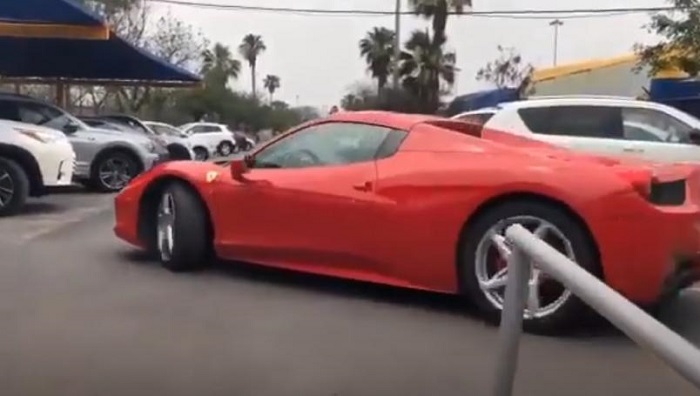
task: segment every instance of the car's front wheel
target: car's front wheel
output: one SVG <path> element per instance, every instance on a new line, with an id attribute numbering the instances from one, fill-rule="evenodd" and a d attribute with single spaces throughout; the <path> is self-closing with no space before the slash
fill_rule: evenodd
<path id="1" fill-rule="evenodd" d="M 226 157 L 232 154 L 234 149 L 234 145 L 229 142 L 225 141 L 220 143 L 217 149 L 219 155 Z"/>
<path id="2" fill-rule="evenodd" d="M 202 147 L 196 147 L 193 149 L 194 155 L 194 160 L 199 161 L 205 161 L 209 158 L 209 154 L 207 149 Z"/>
<path id="3" fill-rule="evenodd" d="M 201 267 L 209 258 L 209 236 L 206 211 L 200 199 L 191 189 L 180 183 L 173 183 L 163 189 L 156 212 L 155 247 L 163 267 L 175 272 L 189 271 Z"/>
<path id="4" fill-rule="evenodd" d="M 100 155 L 95 161 L 90 180 L 90 185 L 99 191 L 106 192 L 117 192 L 124 188 L 131 180 L 141 172 L 142 167 L 138 160 L 131 154 L 127 152 L 117 150 Z"/>
<path id="5" fill-rule="evenodd" d="M 522 200 L 510 202 L 493 207 L 478 215 L 465 231 L 461 238 L 459 264 L 460 279 L 463 290 L 491 322 L 498 323 L 503 306 L 505 289 L 508 273 L 507 263 L 493 240 L 494 235 L 502 235 L 510 225 L 520 224 L 529 230 L 573 261 L 595 275 L 600 275 L 598 257 L 594 246 L 582 224 L 561 208 L 537 201 Z M 591 311 L 580 300 L 556 280 L 532 266 L 531 275 L 528 284 L 527 300 L 523 325 L 526 330 L 537 333 L 549 334 L 563 332 L 580 322 Z"/>
<path id="6" fill-rule="evenodd" d="M 19 164 L 11 159 L 0 157 L 0 217 L 13 215 L 20 211 L 26 202 L 30 188 L 30 183 L 27 174 Z"/>

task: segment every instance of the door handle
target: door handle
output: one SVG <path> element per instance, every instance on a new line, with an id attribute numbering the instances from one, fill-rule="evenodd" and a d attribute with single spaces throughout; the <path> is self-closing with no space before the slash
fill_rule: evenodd
<path id="1" fill-rule="evenodd" d="M 367 181 L 353 185 L 353 188 L 358 191 L 360 191 L 367 192 L 372 190 L 372 182 L 368 181 Z"/>
<path id="2" fill-rule="evenodd" d="M 639 149 L 631 147 L 627 147 L 623 148 L 624 153 L 625 152 L 634 153 L 643 153 L 644 151 L 643 149 Z"/>

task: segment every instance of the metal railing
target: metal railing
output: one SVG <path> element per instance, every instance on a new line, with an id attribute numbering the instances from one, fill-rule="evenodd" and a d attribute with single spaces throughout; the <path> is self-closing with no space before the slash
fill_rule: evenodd
<path id="1" fill-rule="evenodd" d="M 494 241 L 501 252 L 508 257 L 508 276 L 504 299 L 504 304 L 499 332 L 499 352 L 497 356 L 497 368 L 494 380 L 494 396 L 511 396 L 517 369 L 519 346 L 529 278 L 532 265 L 556 279 L 582 300 L 617 327 L 640 346 L 647 349 L 665 362 L 684 378 L 700 389 L 700 350 L 685 339 L 652 317 L 601 281 L 573 262 L 520 225 L 515 224 L 507 229 L 505 236 L 494 236 Z"/>

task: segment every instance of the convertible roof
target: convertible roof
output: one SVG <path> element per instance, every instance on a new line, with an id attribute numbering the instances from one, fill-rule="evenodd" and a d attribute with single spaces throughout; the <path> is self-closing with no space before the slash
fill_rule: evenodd
<path id="1" fill-rule="evenodd" d="M 348 112 L 339 112 L 332 115 L 327 119 L 335 121 L 356 122 L 367 123 L 407 131 L 411 129 L 414 125 L 428 121 L 435 120 L 444 120 L 444 118 L 430 115 L 410 114 L 398 113 L 382 111 L 352 111 Z"/>

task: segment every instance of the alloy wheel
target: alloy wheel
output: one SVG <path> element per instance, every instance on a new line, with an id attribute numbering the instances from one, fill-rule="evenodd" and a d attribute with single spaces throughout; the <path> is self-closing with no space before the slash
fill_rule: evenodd
<path id="1" fill-rule="evenodd" d="M 15 192 L 15 188 L 14 181 L 8 171 L 4 169 L 0 169 L 0 208 L 4 207 L 9 204 L 14 196 Z"/>
<path id="2" fill-rule="evenodd" d="M 135 170 L 132 164 L 128 159 L 119 157 L 111 157 L 101 163 L 98 170 L 99 174 L 99 179 L 103 186 L 114 191 L 120 190 L 126 186 L 134 176 Z"/>
<path id="3" fill-rule="evenodd" d="M 529 230 L 573 261 L 576 261 L 572 243 L 558 228 L 548 221 L 532 216 L 515 216 L 498 222 L 489 229 L 478 244 L 475 256 L 474 268 L 477 281 L 482 292 L 488 301 L 499 310 L 503 309 L 505 287 L 508 279 L 508 271 L 506 253 L 496 245 L 495 238 L 504 235 L 506 229 L 512 224 L 520 224 Z M 571 292 L 558 282 L 535 267 L 531 265 L 530 278 L 528 282 L 528 288 L 525 313 L 525 319 L 536 319 L 545 317 L 552 314 L 564 305 L 571 297 Z"/>
<path id="4" fill-rule="evenodd" d="M 157 214 L 157 243 L 160 256 L 162 261 L 166 262 L 171 260 L 173 251 L 175 244 L 174 237 L 175 229 L 175 207 L 173 195 L 170 193 L 165 193 L 161 198 Z"/>

